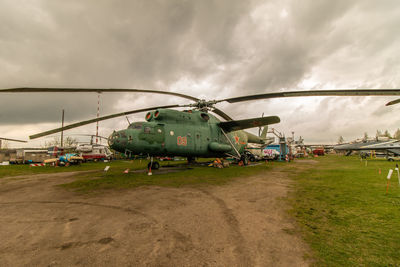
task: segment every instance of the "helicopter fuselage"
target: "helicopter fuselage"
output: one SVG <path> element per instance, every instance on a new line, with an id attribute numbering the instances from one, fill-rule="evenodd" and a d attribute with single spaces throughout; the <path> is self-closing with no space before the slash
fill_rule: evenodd
<path id="1" fill-rule="evenodd" d="M 167 109 L 158 109 L 145 115 L 146 121 L 142 122 L 135 122 L 129 125 L 127 129 L 116 131 L 109 137 L 109 144 L 111 148 L 122 153 L 134 155 L 167 156 L 200 157 L 223 157 L 227 155 L 232 155 L 237 156 L 243 153 L 248 141 L 249 134 L 242 130 L 233 131 L 225 133 L 219 125 L 220 121 L 214 116 L 208 113 L 196 110 L 183 111 L 179 111 Z"/>

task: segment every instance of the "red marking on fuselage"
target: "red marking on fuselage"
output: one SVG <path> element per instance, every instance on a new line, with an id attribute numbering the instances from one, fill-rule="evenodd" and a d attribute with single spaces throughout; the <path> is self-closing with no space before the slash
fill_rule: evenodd
<path id="1" fill-rule="evenodd" d="M 237 144 L 239 144 L 240 137 L 236 136 L 234 136 L 235 142 Z"/>
<path id="2" fill-rule="evenodd" d="M 185 136 L 178 136 L 177 139 L 177 145 L 180 146 L 187 146 L 187 137 Z"/>

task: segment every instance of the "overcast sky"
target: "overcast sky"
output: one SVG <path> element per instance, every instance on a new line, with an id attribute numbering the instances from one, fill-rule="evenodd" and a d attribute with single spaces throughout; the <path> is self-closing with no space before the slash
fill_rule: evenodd
<path id="1" fill-rule="evenodd" d="M 22 87 L 26 86 L 43 87 L 136 88 L 174 91 L 210 100 L 251 94 L 291 90 L 361 88 L 400 88 L 400 6 L 398 1 L 350 0 L 255 1 L 231 0 L 207 1 L 166 1 L 74 0 L 67 1 L 47 0 L 0 0 L 0 88 Z M 273 115 L 281 117 L 281 123 L 273 126 L 288 136 L 293 130 L 297 137 L 301 135 L 307 143 L 335 143 L 341 135 L 348 141 L 362 136 L 365 131 L 372 137 L 378 129 L 393 132 L 400 127 L 399 106 L 385 107 L 385 103 L 397 97 L 303 97 L 246 102 L 233 104 L 221 103 L 217 106 L 236 119 Z M 66 122 L 74 122 L 95 117 L 97 108 L 97 94 L 0 94 L 0 137 L 27 139 L 29 135 L 60 126 L 61 110 L 65 109 Z M 157 105 L 187 103 L 186 99 L 146 94 L 105 94 L 101 94 L 101 115 Z M 128 122 L 123 117 L 100 123 L 100 135 L 108 136 L 115 129 L 126 128 Z M 94 123 L 65 133 L 95 133 Z M 145 113 L 128 117 L 132 121 L 143 120 Z M 28 145 L 38 145 L 47 140 L 42 138 Z"/>

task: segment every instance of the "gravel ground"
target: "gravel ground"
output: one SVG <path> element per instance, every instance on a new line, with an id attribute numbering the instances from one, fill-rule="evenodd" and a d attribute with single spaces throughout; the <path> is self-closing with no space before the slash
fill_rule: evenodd
<path id="1" fill-rule="evenodd" d="M 77 194 L 55 186 L 73 180 L 76 173 L 62 173 L 0 178 L 0 266 L 74 266 L 78 265 L 93 266 L 300 266 L 308 266 L 309 262 L 303 257 L 310 251 L 300 237 L 292 233 L 295 226 L 294 221 L 286 213 L 287 205 L 283 199 L 288 193 L 290 182 L 285 173 L 274 170 L 265 174 L 244 178 L 223 186 L 209 186 L 176 188 L 154 187 L 144 187 L 127 190 L 109 191 L 94 196 Z"/>

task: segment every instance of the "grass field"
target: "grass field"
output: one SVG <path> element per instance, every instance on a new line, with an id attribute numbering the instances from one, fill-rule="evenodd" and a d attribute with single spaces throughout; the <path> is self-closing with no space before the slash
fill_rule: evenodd
<path id="1" fill-rule="evenodd" d="M 110 165 L 123 168 L 129 166 L 132 168 L 144 168 L 148 164 L 143 161 L 141 165 L 138 161 L 133 164 L 129 161 L 114 161 L 109 163 L 99 162 L 95 163 L 91 162 L 78 165 L 74 165 L 67 167 L 53 167 L 49 166 L 43 167 L 31 167 L 27 164 L 23 165 L 16 165 L 0 166 L 0 179 L 7 176 L 30 175 L 45 173 L 70 172 L 76 171 L 95 170 L 104 170 L 105 166 Z"/>
<path id="2" fill-rule="evenodd" d="M 107 173 L 88 174 L 73 182 L 61 186 L 75 190 L 83 193 L 106 189 L 119 189 L 132 188 L 140 186 L 150 185 L 176 187 L 195 185 L 221 185 L 238 178 L 264 172 L 272 167 L 263 163 L 258 165 L 243 167 L 233 165 L 228 168 L 223 169 L 219 169 L 203 166 L 192 166 L 188 169 L 184 168 L 176 171 L 172 169 L 171 172 L 161 173 L 154 170 L 152 176 L 147 175 L 147 172 L 130 172 L 126 174 L 123 173 L 124 169 L 120 166 L 111 168 Z M 178 167 L 180 164 L 169 163 Z"/>
<path id="3" fill-rule="evenodd" d="M 161 166 L 181 167 L 184 169 L 175 171 L 174 168 L 164 173 L 152 170 L 154 175 L 148 176 L 145 170 L 147 166 L 148 160 L 120 161 L 122 160 L 105 163 L 101 162 L 95 163 L 85 163 L 79 166 L 59 167 L 29 167 L 29 165 L 12 165 L 0 167 L 0 178 L 7 176 L 29 175 L 32 174 L 66 172 L 77 171 L 98 170 L 94 173 L 84 173 L 77 175 L 77 180 L 73 182 L 63 185 L 64 188 L 71 189 L 83 193 L 94 192 L 99 190 L 131 188 L 146 185 L 153 185 L 178 187 L 188 185 L 198 185 L 203 184 L 220 185 L 224 184 L 230 180 L 262 172 L 271 167 L 263 163 L 254 166 L 242 167 L 234 165 L 224 169 L 218 169 L 210 167 L 200 166 L 191 166 L 190 169 L 185 169 L 183 165 L 186 161 L 168 161 L 160 162 Z M 108 172 L 103 171 L 106 166 L 111 166 Z M 127 174 L 122 173 L 127 169 L 131 171 Z M 135 170 L 143 170 L 143 172 L 135 172 Z"/>
<path id="4" fill-rule="evenodd" d="M 132 171 L 146 168 L 147 161 L 116 161 L 109 163 L 87 163 L 80 166 L 62 167 L 57 168 L 47 167 L 32 168 L 25 165 L 0 167 L 0 177 L 30 174 L 86 170 L 98 170 L 97 172 L 80 174 L 75 181 L 61 186 L 67 189 L 77 191 L 82 193 L 101 192 L 112 189 L 122 189 L 153 185 L 178 187 L 183 186 L 214 185 L 222 185 L 230 181 L 261 173 L 268 174 L 268 171 L 278 167 L 280 171 L 286 172 L 293 181 L 293 189 L 288 201 L 291 206 L 290 214 L 298 221 L 300 233 L 310 246 L 315 266 L 400 266 L 400 189 L 397 172 L 393 173 L 388 192 L 386 193 L 387 181 L 386 177 L 389 169 L 394 169 L 396 164 L 382 160 L 375 160 L 361 161 L 356 157 L 332 156 L 316 158 L 314 163 L 297 161 L 289 164 L 285 163 L 261 164 L 255 166 L 245 167 L 232 166 L 226 169 L 217 169 L 209 167 L 196 167 L 176 172 L 159 173 L 155 172 L 153 176 L 149 176 L 144 172 L 131 172 L 125 175 L 123 171 L 128 168 Z M 176 165 L 180 162 L 162 162 L 162 165 Z M 107 173 L 102 171 L 106 165 L 112 166 Z"/>
<path id="5" fill-rule="evenodd" d="M 137 159 L 135 160 L 117 160 L 109 162 L 90 162 L 84 163 L 80 165 L 72 165 L 68 167 L 54 167 L 50 166 L 42 167 L 30 167 L 29 164 L 21 165 L 16 165 L 0 166 L 0 178 L 7 176 L 30 175 L 45 173 L 71 172 L 78 171 L 96 170 L 101 171 L 107 166 L 111 166 L 111 170 L 120 170 L 122 171 L 128 168 L 131 170 L 145 169 L 149 161 L 145 159 L 141 160 Z M 165 166 L 173 164 L 180 164 L 186 161 L 163 161 L 165 162 L 160 162 L 161 166 Z"/>
<path id="6" fill-rule="evenodd" d="M 400 188 L 397 173 L 393 173 L 388 191 L 386 195 L 387 175 L 390 168 L 394 169 L 396 164 L 381 160 L 368 160 L 367 165 L 356 157 L 331 156 L 318 158 L 318 164 L 314 164 L 311 168 L 300 168 L 294 164 L 290 166 L 288 170 L 295 182 L 295 189 L 290 199 L 293 208 L 290 212 L 300 224 L 304 238 L 310 245 L 316 258 L 315 266 L 400 266 Z"/>

